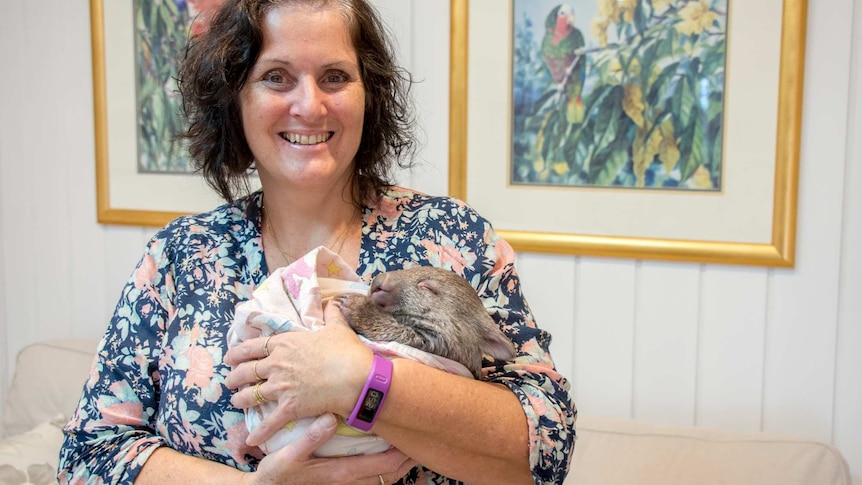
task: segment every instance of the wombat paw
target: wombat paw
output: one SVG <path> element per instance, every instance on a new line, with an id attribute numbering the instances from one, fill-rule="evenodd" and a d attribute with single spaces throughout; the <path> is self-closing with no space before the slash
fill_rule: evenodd
<path id="1" fill-rule="evenodd" d="M 367 297 L 358 294 L 350 293 L 345 293 L 333 297 L 332 303 L 337 305 L 347 320 L 351 327 L 355 327 L 358 319 L 358 315 L 365 303 L 366 303 Z"/>

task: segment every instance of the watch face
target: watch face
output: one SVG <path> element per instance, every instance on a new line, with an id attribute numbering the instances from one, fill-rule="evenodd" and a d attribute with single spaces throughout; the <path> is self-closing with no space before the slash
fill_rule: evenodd
<path id="1" fill-rule="evenodd" d="M 385 393 L 375 389 L 369 389 L 365 396 L 360 410 L 356 417 L 358 419 L 368 423 L 372 422 L 380 405 L 380 403 Z"/>

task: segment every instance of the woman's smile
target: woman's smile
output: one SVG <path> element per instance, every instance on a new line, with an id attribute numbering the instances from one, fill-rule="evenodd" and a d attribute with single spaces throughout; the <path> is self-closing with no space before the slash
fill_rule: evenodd
<path id="1" fill-rule="evenodd" d="M 292 144 L 301 145 L 314 145 L 324 143 L 328 141 L 333 136 L 334 132 L 328 132 L 316 135 L 309 135 L 296 133 L 282 132 L 280 134 L 282 138 Z"/>

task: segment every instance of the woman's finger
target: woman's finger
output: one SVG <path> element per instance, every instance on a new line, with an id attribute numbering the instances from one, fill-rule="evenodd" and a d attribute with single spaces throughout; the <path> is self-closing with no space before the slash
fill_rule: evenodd
<path id="1" fill-rule="evenodd" d="M 230 400 L 233 405 L 240 409 L 245 409 L 264 404 L 271 401 L 275 401 L 273 386 L 268 385 L 268 381 L 257 381 L 257 382 L 234 393 Z"/>
<path id="2" fill-rule="evenodd" d="M 235 366 L 246 361 L 268 357 L 274 349 L 275 343 L 272 339 L 276 336 L 270 335 L 250 339 L 233 346 L 225 353 L 224 362 L 231 366 Z"/>
<path id="3" fill-rule="evenodd" d="M 255 359 L 243 362 L 235 366 L 228 374 L 225 378 L 224 385 L 230 389 L 237 389 L 246 384 L 253 384 L 267 379 L 269 375 L 269 363 L 264 359 Z"/>
<path id="4" fill-rule="evenodd" d="M 324 308 L 324 322 L 328 325 L 342 325 L 346 327 L 350 327 L 342 311 L 339 299 L 336 297 L 331 300 Z"/>
<path id="5" fill-rule="evenodd" d="M 295 461 L 306 460 L 313 457 L 314 452 L 330 439 L 335 433 L 337 426 L 337 419 L 332 413 L 325 413 L 314 420 L 309 426 L 302 438 L 286 446 L 276 453 L 283 454 L 279 459 L 290 460 Z"/>
<path id="6" fill-rule="evenodd" d="M 263 418 L 255 429 L 250 432 L 245 442 L 251 446 L 259 446 L 267 440 L 283 427 L 287 423 L 300 419 L 290 407 L 281 404 L 270 409 L 270 413 Z M 323 416 L 330 413 L 324 413 Z"/>

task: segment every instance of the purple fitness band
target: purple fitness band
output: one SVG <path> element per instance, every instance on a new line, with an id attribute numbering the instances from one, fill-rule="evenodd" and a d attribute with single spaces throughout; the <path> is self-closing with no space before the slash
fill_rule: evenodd
<path id="1" fill-rule="evenodd" d="M 374 424 L 379 410 L 382 406 L 390 387 L 393 365 L 391 361 L 378 355 L 374 355 L 370 372 L 356 405 L 346 423 L 352 427 L 364 431 L 370 431 Z"/>

